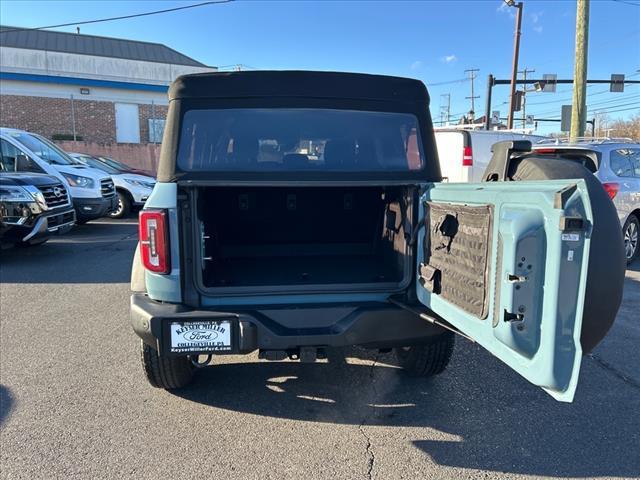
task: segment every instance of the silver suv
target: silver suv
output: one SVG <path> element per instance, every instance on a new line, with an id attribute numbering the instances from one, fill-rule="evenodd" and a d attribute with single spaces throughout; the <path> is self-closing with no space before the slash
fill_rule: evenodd
<path id="1" fill-rule="evenodd" d="M 627 263 L 631 263 L 639 254 L 640 209 L 640 144 L 629 139 L 611 138 L 586 138 L 570 143 L 566 140 L 556 139 L 543 141 L 534 146 L 535 152 L 549 154 L 561 158 L 579 162 L 595 174 L 601 182 L 615 205 L 623 231 Z"/>

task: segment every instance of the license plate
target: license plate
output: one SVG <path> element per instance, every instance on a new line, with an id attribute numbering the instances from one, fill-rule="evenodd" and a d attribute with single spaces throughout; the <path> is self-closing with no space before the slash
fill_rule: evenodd
<path id="1" fill-rule="evenodd" d="M 174 322 L 170 324 L 170 347 L 172 353 L 184 353 L 207 352 L 230 351 L 232 347 L 231 342 L 231 321 L 217 321 L 215 322 Z"/>

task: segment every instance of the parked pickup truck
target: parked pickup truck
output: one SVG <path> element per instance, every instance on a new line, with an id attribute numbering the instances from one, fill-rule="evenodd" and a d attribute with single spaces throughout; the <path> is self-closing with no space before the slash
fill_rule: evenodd
<path id="1" fill-rule="evenodd" d="M 451 358 L 456 334 L 472 339 L 530 381 L 561 401 L 573 401 L 582 354 L 591 350 L 611 327 L 621 300 L 624 266 L 623 245 L 615 209 L 600 183 L 581 165 L 536 158 L 529 142 L 506 142 L 497 146 L 484 183 L 442 184 L 426 88 L 421 81 L 395 77 L 329 72 L 265 71 L 197 74 L 179 77 L 170 88 L 168 116 L 155 188 L 140 215 L 139 240 L 132 271 L 131 322 L 141 344 L 144 371 L 151 385 L 168 389 L 187 386 L 198 367 L 207 366 L 216 355 L 258 353 L 267 360 L 296 359 L 309 363 L 324 355 L 325 348 L 357 345 L 374 349 L 394 349 L 400 365 L 414 375 L 442 373 Z"/>
<path id="2" fill-rule="evenodd" d="M 71 197 L 76 212 L 77 222 L 82 223 L 108 215 L 117 208 L 117 197 L 113 181 L 110 176 L 101 171 L 89 167 L 75 160 L 53 143 L 40 135 L 22 130 L 7 128 L 0 128 L 0 148 L 2 155 L 2 161 L 5 171 L 39 173 L 47 174 L 58 178 L 64 185 Z"/>
<path id="3" fill-rule="evenodd" d="M 34 245 L 46 242 L 51 235 L 64 233 L 71 229 L 75 223 L 75 213 L 71 200 L 65 187 L 57 178 L 41 174 L 11 173 L 3 172 L 0 167 L 0 243 L 4 246 L 19 244 L 25 244 Z"/>

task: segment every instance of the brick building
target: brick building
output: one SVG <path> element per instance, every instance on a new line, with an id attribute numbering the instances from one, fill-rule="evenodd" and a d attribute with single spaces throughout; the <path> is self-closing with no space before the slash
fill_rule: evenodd
<path id="1" fill-rule="evenodd" d="M 56 140 L 80 140 L 92 144 L 142 144 L 159 142 L 167 110 L 167 87 L 180 74 L 213 71 L 216 67 L 209 67 L 162 44 L 53 31 L 20 29 L 13 27 L 0 27 L 0 126 L 26 129 Z"/>

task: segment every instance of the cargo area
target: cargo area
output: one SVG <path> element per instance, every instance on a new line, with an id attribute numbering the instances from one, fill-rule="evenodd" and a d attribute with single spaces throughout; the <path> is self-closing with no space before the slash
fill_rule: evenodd
<path id="1" fill-rule="evenodd" d="M 360 289 L 395 289 L 408 277 L 410 267 L 405 232 L 410 230 L 413 191 L 403 187 L 206 187 L 197 190 L 197 210 L 196 239 L 200 241 L 202 284 L 205 288 L 269 287 L 322 286 L 336 290 L 341 286 L 357 284 Z"/>

